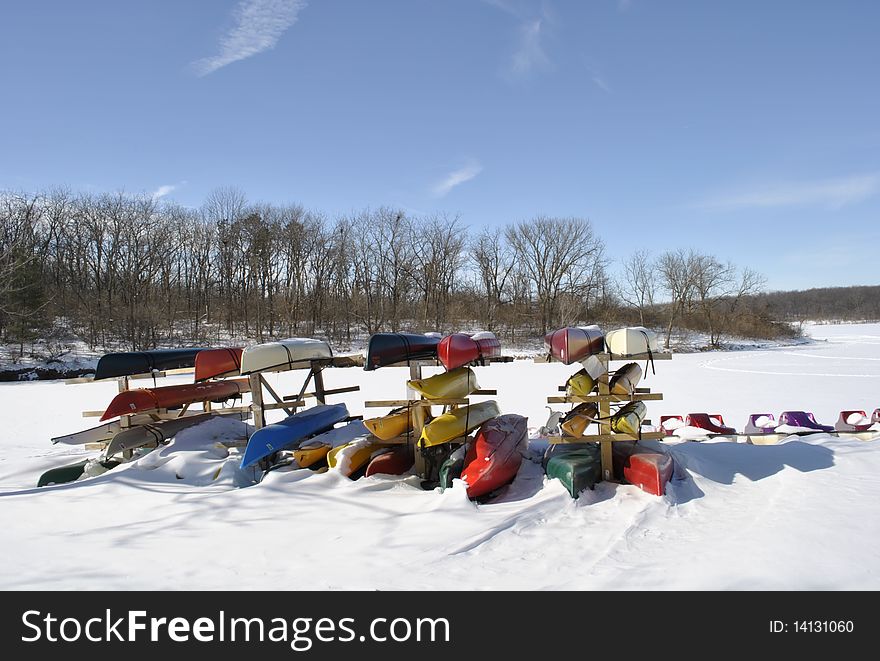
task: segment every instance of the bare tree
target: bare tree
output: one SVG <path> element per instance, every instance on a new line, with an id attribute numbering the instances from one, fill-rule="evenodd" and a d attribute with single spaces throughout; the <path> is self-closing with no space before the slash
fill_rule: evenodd
<path id="1" fill-rule="evenodd" d="M 484 229 L 476 238 L 473 243 L 471 258 L 476 269 L 481 287 L 480 292 L 485 303 L 480 310 L 483 314 L 483 322 L 488 330 L 494 330 L 497 322 L 500 308 L 505 303 L 510 279 L 515 265 L 514 254 L 502 231 L 496 228 L 492 230 Z"/>
<path id="2" fill-rule="evenodd" d="M 692 302 L 694 287 L 694 265 L 697 259 L 697 255 L 693 250 L 687 251 L 680 249 L 675 251 L 669 251 L 662 254 L 657 261 L 657 269 L 660 276 L 660 285 L 670 297 L 668 308 L 668 321 L 664 347 L 669 348 L 674 325 L 679 316 L 685 311 Z"/>
<path id="3" fill-rule="evenodd" d="M 645 326 L 645 310 L 654 306 L 657 287 L 656 267 L 651 258 L 649 250 L 638 250 L 622 263 L 623 273 L 616 289 L 616 293 L 622 301 L 628 305 L 637 309 L 639 313 L 640 324 Z"/>

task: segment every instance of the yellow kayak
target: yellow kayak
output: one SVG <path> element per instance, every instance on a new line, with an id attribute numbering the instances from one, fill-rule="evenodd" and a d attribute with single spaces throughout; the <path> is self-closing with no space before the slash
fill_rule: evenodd
<path id="1" fill-rule="evenodd" d="M 566 383 L 566 391 L 569 396 L 586 396 L 590 394 L 596 385 L 596 381 L 585 369 L 581 369 L 569 378 Z"/>
<path id="2" fill-rule="evenodd" d="M 465 397 L 479 388 L 475 373 L 468 367 L 460 367 L 453 370 L 423 379 L 408 380 L 407 385 L 421 394 L 427 399 L 456 399 Z"/>
<path id="3" fill-rule="evenodd" d="M 642 376 L 642 369 L 637 363 L 632 362 L 625 365 L 615 372 L 609 383 L 609 388 L 612 394 L 625 396 L 634 392 L 640 381 Z"/>
<path id="4" fill-rule="evenodd" d="M 579 437 L 583 435 L 586 429 L 598 416 L 598 407 L 596 403 L 592 402 L 587 402 L 577 406 L 562 418 L 560 422 L 560 426 L 563 432 L 568 436 Z"/>
<path id="5" fill-rule="evenodd" d="M 336 447 L 330 450 L 327 455 L 327 463 L 331 469 L 335 468 L 348 477 L 367 464 L 375 451 L 385 446 L 379 442 L 366 439 L 361 439 L 347 444 Z"/>
<path id="6" fill-rule="evenodd" d="M 631 402 L 622 407 L 611 419 L 611 427 L 614 432 L 623 433 L 635 436 L 639 434 L 641 423 L 645 418 L 647 411 L 645 404 L 640 400 L 635 402 Z"/>
<path id="7" fill-rule="evenodd" d="M 316 443 L 310 444 L 306 442 L 293 451 L 294 457 L 300 467 L 308 467 L 324 459 L 327 455 L 331 448 L 329 445 L 322 443 Z"/>
<path id="8" fill-rule="evenodd" d="M 376 437 L 382 440 L 386 441 L 405 434 L 412 429 L 411 422 L 411 411 L 406 407 L 395 409 L 385 416 L 364 420 L 364 424 L 369 431 Z"/>
<path id="9" fill-rule="evenodd" d="M 423 428 L 419 443 L 425 447 L 429 447 L 448 442 L 465 435 L 485 422 L 500 415 L 497 403 L 493 400 L 461 407 L 443 414 L 435 418 Z"/>

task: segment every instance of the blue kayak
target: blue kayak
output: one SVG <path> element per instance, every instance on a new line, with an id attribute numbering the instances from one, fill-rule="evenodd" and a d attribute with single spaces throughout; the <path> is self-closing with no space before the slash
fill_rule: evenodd
<path id="1" fill-rule="evenodd" d="M 332 405 L 321 405 L 298 412 L 277 423 L 271 424 L 257 431 L 250 437 L 241 462 L 241 468 L 249 467 L 279 450 L 287 448 L 318 433 L 329 430 L 335 424 L 347 418 L 349 414 L 345 404 L 336 404 Z"/>

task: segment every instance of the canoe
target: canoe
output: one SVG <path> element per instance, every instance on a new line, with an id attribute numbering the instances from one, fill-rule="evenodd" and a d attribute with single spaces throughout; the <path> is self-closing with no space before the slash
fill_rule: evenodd
<path id="1" fill-rule="evenodd" d="M 342 426 L 334 428 L 314 436 L 300 443 L 293 451 L 294 458 L 301 467 L 313 467 L 325 462 L 326 456 L 331 449 L 357 440 L 372 439 L 370 433 L 362 420 L 352 420 Z"/>
<path id="2" fill-rule="evenodd" d="M 241 461 L 241 468 L 246 468 L 255 464 L 279 450 L 291 447 L 305 439 L 327 430 L 348 417 L 348 410 L 344 404 L 319 405 L 296 413 L 277 423 L 268 425 L 257 431 L 250 437 Z"/>
<path id="3" fill-rule="evenodd" d="M 131 450 L 154 443 L 161 443 L 171 439 L 177 434 L 185 429 L 192 427 L 222 415 L 220 412 L 210 412 L 158 422 L 152 422 L 121 431 L 112 438 L 105 451 L 105 456 L 109 457 L 127 450 Z M 249 412 L 241 412 L 227 415 L 240 420 L 249 418 Z"/>
<path id="4" fill-rule="evenodd" d="M 238 379 L 196 384 L 185 384 L 153 388 L 134 389 L 122 392 L 116 395 L 100 419 L 103 421 L 121 415 L 126 415 L 159 409 L 171 409 L 198 402 L 222 402 L 250 391 L 250 385 L 247 379 Z"/>
<path id="5" fill-rule="evenodd" d="M 685 426 L 703 429 L 716 434 L 728 435 L 737 433 L 735 429 L 724 424 L 723 417 L 719 414 L 695 413 L 687 414 Z"/>
<path id="6" fill-rule="evenodd" d="M 488 420 L 501 414 L 497 404 L 494 400 L 490 400 L 466 406 L 460 407 L 436 417 L 423 428 L 419 443 L 421 447 L 430 447 L 451 441 L 457 438 L 464 436 L 470 431 L 478 427 Z"/>
<path id="7" fill-rule="evenodd" d="M 615 372 L 609 382 L 609 389 L 612 394 L 627 396 L 634 392 L 640 381 L 642 376 L 642 369 L 637 363 L 632 362 L 626 364 Z"/>
<path id="8" fill-rule="evenodd" d="M 829 425 L 824 425 L 817 422 L 812 412 L 798 411 L 785 411 L 780 414 L 779 421 L 779 426 L 799 427 L 804 428 L 827 432 L 833 431 L 833 427 Z"/>
<path id="9" fill-rule="evenodd" d="M 551 356 L 565 364 L 570 364 L 584 359 L 591 355 L 602 353 L 604 349 L 604 335 L 597 325 L 583 327 L 566 327 L 547 334 L 545 338 L 545 343 Z"/>
<path id="10" fill-rule="evenodd" d="M 240 374 L 241 362 L 243 350 L 240 346 L 232 348 L 209 349 L 200 352 L 195 356 L 194 367 L 195 374 L 194 381 L 199 382 L 218 377 L 236 376 Z"/>
<path id="11" fill-rule="evenodd" d="M 605 341 L 608 352 L 616 356 L 626 357 L 656 352 L 660 352 L 656 333 L 644 327 L 639 326 L 613 330 L 606 334 Z"/>
<path id="12" fill-rule="evenodd" d="M 134 375 L 166 370 L 188 368 L 193 367 L 196 355 L 206 348 L 161 349 L 144 351 L 115 353 L 106 354 L 99 359 L 94 379 L 98 380 L 108 378 Z"/>
<path id="13" fill-rule="evenodd" d="M 407 386 L 424 396 L 425 399 L 458 399 L 466 397 L 473 392 L 479 389 L 475 373 L 468 367 L 460 367 L 450 371 L 441 373 L 422 379 L 407 380 Z"/>
<path id="14" fill-rule="evenodd" d="M 369 463 L 376 451 L 386 447 L 377 441 L 368 439 L 361 439 L 347 444 L 335 447 L 329 451 L 326 458 L 328 466 L 332 469 L 336 469 L 344 475 L 350 477 Z"/>
<path id="15" fill-rule="evenodd" d="M 39 479 L 37 486 L 40 487 L 74 482 L 82 477 L 88 465 L 93 460 L 87 459 L 72 464 L 52 469 L 42 474 Z M 108 471 L 119 465 L 120 461 L 110 460 L 100 461 L 101 466 Z"/>
<path id="16" fill-rule="evenodd" d="M 591 376 L 586 369 L 582 369 L 570 376 L 566 383 L 566 393 L 570 396 L 587 396 L 592 392 L 596 384 L 596 379 Z"/>
<path id="17" fill-rule="evenodd" d="M 626 481 L 638 487 L 647 493 L 658 496 L 665 495 L 666 485 L 670 480 L 673 474 L 674 464 L 672 457 L 668 454 L 647 448 L 635 442 L 622 441 L 612 443 L 614 470 L 618 478 Z"/>
<path id="18" fill-rule="evenodd" d="M 601 455 L 598 443 L 551 444 L 545 452 L 543 463 L 546 477 L 559 479 L 572 497 L 576 498 L 584 489 L 593 489 L 596 484 L 601 481 Z"/>
<path id="19" fill-rule="evenodd" d="M 446 336 L 439 342 L 437 350 L 438 358 L 441 363 L 448 371 L 487 358 L 496 356 L 500 354 L 500 343 L 494 334 L 490 332 L 480 332 L 474 334 L 456 333 Z"/>
<path id="20" fill-rule="evenodd" d="M 437 348 L 440 341 L 440 337 L 434 336 L 404 333 L 376 333 L 371 336 L 369 340 L 364 369 L 369 371 L 389 365 L 416 360 L 429 360 L 437 358 Z"/>
<path id="21" fill-rule="evenodd" d="M 242 352 L 240 371 L 242 375 L 271 371 L 285 371 L 308 366 L 311 360 L 332 359 L 332 350 L 329 344 L 322 340 L 307 338 L 290 338 L 284 340 L 256 345 L 248 347 Z"/>
<path id="22" fill-rule="evenodd" d="M 598 405 L 594 402 L 586 402 L 578 405 L 560 419 L 560 427 L 565 434 L 569 436 L 578 437 L 582 436 L 589 425 L 593 423 L 599 414 L 598 409 Z"/>
<path id="23" fill-rule="evenodd" d="M 445 460 L 440 467 L 439 476 L 439 485 L 442 489 L 451 488 L 453 480 L 461 478 L 462 472 L 465 465 L 465 460 L 470 444 L 465 444 L 455 449 Z"/>
<path id="24" fill-rule="evenodd" d="M 378 474 L 397 475 L 404 474 L 410 470 L 414 463 L 414 454 L 412 446 L 405 444 L 373 457 L 366 469 L 365 477 Z"/>
<path id="25" fill-rule="evenodd" d="M 114 420 L 91 428 L 70 434 L 52 438 L 51 443 L 56 444 L 80 445 L 91 443 L 98 443 L 110 441 L 115 435 L 121 431 L 121 425 L 119 420 Z M 142 424 L 152 422 L 153 418 L 148 415 L 136 415 L 130 419 L 132 425 Z"/>
<path id="26" fill-rule="evenodd" d="M 363 423 L 372 434 L 381 440 L 386 441 L 405 434 L 412 429 L 412 424 L 411 420 L 412 412 L 408 407 L 404 407 L 392 410 L 389 414 L 380 417 L 364 420 Z"/>
<path id="27" fill-rule="evenodd" d="M 467 493 L 470 498 L 482 497 L 498 489 L 512 481 L 518 473 L 522 460 L 522 456 L 527 448 L 527 418 L 519 415 L 509 414 L 496 417 L 483 424 L 478 431 L 465 456 L 461 477 L 467 484 Z"/>
<path id="28" fill-rule="evenodd" d="M 612 417 L 610 423 L 611 429 L 615 432 L 628 434 L 634 436 L 638 436 L 643 421 L 647 413 L 646 405 L 641 401 L 634 401 L 627 404 L 619 409 Z"/>

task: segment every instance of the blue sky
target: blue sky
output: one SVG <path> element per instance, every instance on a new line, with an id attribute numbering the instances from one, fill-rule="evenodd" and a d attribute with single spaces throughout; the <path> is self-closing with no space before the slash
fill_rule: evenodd
<path id="1" fill-rule="evenodd" d="M 259 0 L 196 2 L 31 2 L 4 4 L 0 12 L 0 188 L 32 191 L 62 184 L 78 190 L 148 191 L 196 207 L 216 185 L 237 185 L 253 200 L 297 203 L 334 214 L 387 203 L 417 213 L 456 212 L 472 227 L 505 223 L 540 214 L 589 217 L 615 258 L 638 248 L 694 247 L 765 273 L 771 289 L 879 283 L 875 263 L 880 236 L 880 2 L 588 0 Z"/>

